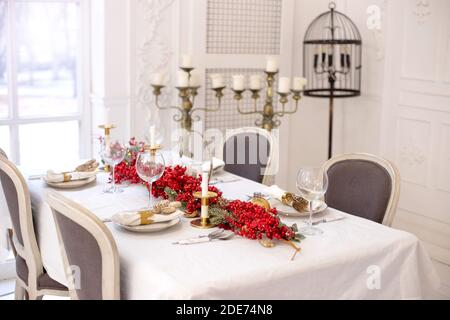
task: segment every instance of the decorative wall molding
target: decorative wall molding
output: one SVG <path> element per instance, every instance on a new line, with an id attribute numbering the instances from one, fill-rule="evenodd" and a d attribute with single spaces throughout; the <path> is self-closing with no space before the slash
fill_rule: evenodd
<path id="1" fill-rule="evenodd" d="M 136 75 L 135 99 L 137 108 L 149 111 L 147 121 L 159 122 L 159 113 L 155 108 L 151 108 L 154 100 L 151 84 L 152 74 L 159 72 L 170 76 L 170 68 L 174 53 L 170 42 L 161 35 L 160 27 L 163 21 L 165 11 L 174 4 L 175 0 L 139 0 L 136 9 L 136 15 L 142 16 L 143 22 L 143 27 L 139 30 L 144 36 L 140 43 L 137 44 L 136 53 Z M 172 95 L 172 90 L 166 91 L 166 94 L 161 97 L 161 103 L 165 105 L 170 103 L 170 98 Z"/>
<path id="2" fill-rule="evenodd" d="M 432 15 L 431 6 L 430 0 L 414 0 L 415 2 L 413 13 L 416 17 L 419 24 L 423 24 L 427 22 L 431 16 Z"/>
<path id="3" fill-rule="evenodd" d="M 406 182 L 418 185 L 426 188 L 429 169 L 429 148 L 431 136 L 432 123 L 430 121 L 407 118 L 408 117 L 398 117 L 397 134 L 397 140 L 396 147 L 397 151 L 396 162 L 400 170 L 403 182 Z"/>
<path id="4" fill-rule="evenodd" d="M 437 179 L 438 189 L 443 192 L 450 193 L 450 179 L 449 181 L 450 173 L 450 123 L 440 123 L 440 138 L 439 147 L 440 151 L 439 160 L 440 158 L 439 165 L 438 177 Z"/>
<path id="5" fill-rule="evenodd" d="M 421 149 L 413 139 L 411 139 L 406 145 L 402 146 L 399 153 L 400 155 L 400 159 L 402 162 L 407 164 L 411 166 L 418 166 L 423 165 L 426 161 L 426 156 L 425 152 Z"/>

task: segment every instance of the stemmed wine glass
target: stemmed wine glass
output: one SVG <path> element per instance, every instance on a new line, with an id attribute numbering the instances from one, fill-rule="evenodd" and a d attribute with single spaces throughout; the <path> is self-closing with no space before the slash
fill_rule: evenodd
<path id="1" fill-rule="evenodd" d="M 328 176 L 325 170 L 321 168 L 303 168 L 299 170 L 297 178 L 297 188 L 303 198 L 309 201 L 309 226 L 298 231 L 304 235 L 313 236 L 322 234 L 324 232 L 320 229 L 315 227 L 314 228 L 312 223 L 313 207 L 313 202 L 321 199 L 325 194 L 328 188 Z"/>
<path id="2" fill-rule="evenodd" d="M 123 192 L 122 188 L 117 188 L 115 181 L 115 167 L 124 160 L 126 153 L 127 149 L 123 142 L 117 139 L 104 139 L 101 144 L 100 156 L 104 162 L 112 168 L 112 186 L 104 190 L 104 193 L 114 194 Z"/>
<path id="3" fill-rule="evenodd" d="M 151 151 L 145 151 L 139 154 L 136 163 L 136 170 L 140 178 L 149 184 L 149 193 L 148 208 L 145 209 L 150 211 L 153 207 L 152 186 L 153 183 L 161 178 L 165 170 L 165 161 L 163 156 L 159 153 L 154 153 Z"/>

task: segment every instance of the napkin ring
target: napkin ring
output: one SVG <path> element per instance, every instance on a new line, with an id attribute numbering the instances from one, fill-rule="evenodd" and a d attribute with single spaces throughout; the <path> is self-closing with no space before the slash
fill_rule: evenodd
<path id="1" fill-rule="evenodd" d="M 72 178 L 71 174 L 68 173 L 64 173 L 63 175 L 65 184 L 66 182 L 70 182 L 72 179 Z"/>
<path id="2" fill-rule="evenodd" d="M 140 225 L 149 225 L 154 223 L 155 222 L 151 219 L 150 219 L 154 214 L 149 211 L 144 211 L 139 213 L 140 215 Z"/>

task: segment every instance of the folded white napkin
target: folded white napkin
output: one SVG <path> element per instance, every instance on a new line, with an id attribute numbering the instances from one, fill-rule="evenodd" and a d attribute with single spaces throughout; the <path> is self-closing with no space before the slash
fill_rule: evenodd
<path id="1" fill-rule="evenodd" d="M 265 190 L 265 194 L 266 193 L 271 197 L 280 201 L 282 201 L 283 196 L 287 193 L 276 185 L 273 185 Z"/>
<path id="2" fill-rule="evenodd" d="M 52 183 L 57 183 L 71 181 L 83 180 L 88 179 L 96 175 L 96 172 L 80 172 L 60 173 L 54 172 L 53 170 L 49 170 L 45 178 L 46 181 Z"/>
<path id="3" fill-rule="evenodd" d="M 184 214 L 178 210 L 174 213 L 169 215 L 153 215 L 153 216 L 143 213 L 137 212 L 126 212 L 118 213 L 111 217 L 111 221 L 115 223 L 120 225 L 133 227 L 142 225 L 146 225 L 158 223 L 166 223 L 176 219 L 182 216 Z"/>

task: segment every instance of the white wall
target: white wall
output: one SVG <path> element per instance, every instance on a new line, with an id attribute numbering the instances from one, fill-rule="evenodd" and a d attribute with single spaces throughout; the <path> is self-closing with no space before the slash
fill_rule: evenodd
<path id="1" fill-rule="evenodd" d="M 402 189 L 397 216 L 394 226 L 411 232 L 419 236 L 434 260 L 443 282 L 441 292 L 450 298 L 450 131 L 450 2 L 446 0 L 412 1 L 408 0 L 388 1 L 388 31 L 386 39 L 386 68 L 383 94 L 382 143 L 382 154 L 398 165 L 402 178 Z"/>
<path id="2" fill-rule="evenodd" d="M 344 100 L 336 109 L 335 153 L 367 152 L 383 156 L 393 161 L 399 168 L 402 179 L 402 189 L 398 212 L 394 223 L 395 227 L 414 233 L 420 238 L 427 248 L 443 281 L 440 291 L 445 297 L 450 297 L 450 145 L 450 19 L 450 3 L 445 0 L 416 1 L 412 0 L 337 0 L 338 9 L 350 16 L 360 29 L 364 41 L 362 97 Z M 328 125 L 327 101 L 304 98 L 301 112 L 291 119 L 291 141 L 299 141 L 296 146 L 292 145 L 289 170 L 294 173 L 301 165 L 319 165 L 326 160 Z M 326 9 L 329 1 L 298 0 L 296 11 L 295 62 L 296 74 L 302 70 L 302 50 L 300 44 L 309 22 Z M 370 30 L 366 23 L 371 16 L 366 10 L 374 4 L 381 10 L 381 30 Z M 290 188 L 295 191 L 295 183 L 291 180 Z"/>
<path id="3" fill-rule="evenodd" d="M 377 5 L 383 13 L 385 6 L 385 0 L 343 0 L 336 1 L 338 10 L 348 15 L 356 24 L 360 30 L 363 40 L 363 67 L 362 96 L 336 101 L 335 106 L 334 155 L 351 152 L 366 152 L 380 154 L 380 132 L 382 109 L 382 95 L 384 71 L 384 42 L 382 32 L 368 29 L 367 24 L 368 17 L 367 8 L 372 5 Z M 291 146 L 289 172 L 296 172 L 300 166 L 321 165 L 328 158 L 328 134 L 329 100 L 305 97 L 302 101 L 300 112 L 291 118 L 291 140 L 296 142 Z M 296 10 L 294 48 L 294 73 L 303 74 L 303 38 L 310 23 L 320 14 L 328 10 L 329 1 L 325 0 L 312 1 L 308 0 L 296 0 Z M 295 190 L 295 181 L 291 181 L 289 186 L 291 190 Z M 384 30 L 385 18 L 380 21 Z"/>

